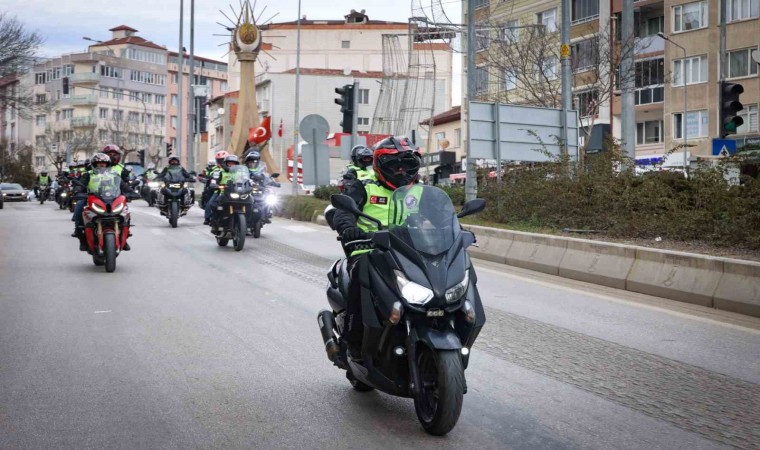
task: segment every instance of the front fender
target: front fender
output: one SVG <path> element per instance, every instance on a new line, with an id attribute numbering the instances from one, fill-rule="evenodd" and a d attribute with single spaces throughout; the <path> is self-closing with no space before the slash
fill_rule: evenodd
<path id="1" fill-rule="evenodd" d="M 439 330 L 433 329 L 421 324 L 416 324 L 412 326 L 410 337 L 410 343 L 415 344 L 421 342 L 428 346 L 429 348 L 437 350 L 461 350 L 462 346 L 461 340 L 453 329 Z"/>

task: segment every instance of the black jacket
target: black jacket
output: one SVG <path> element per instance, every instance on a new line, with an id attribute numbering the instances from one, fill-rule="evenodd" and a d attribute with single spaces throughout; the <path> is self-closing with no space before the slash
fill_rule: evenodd
<path id="1" fill-rule="evenodd" d="M 344 186 L 344 190 L 343 194 L 347 195 L 355 201 L 360 211 L 363 210 L 367 200 L 367 194 L 363 182 L 355 178 L 352 180 L 347 180 Z M 357 220 L 356 216 L 348 212 L 337 210 L 333 217 L 333 224 L 339 235 L 347 228 L 356 226 Z"/>
<path id="2" fill-rule="evenodd" d="M 185 169 L 181 167 L 181 172 L 186 181 L 195 181 L 195 178 L 191 175 Z M 168 173 L 168 167 L 166 167 L 161 171 L 160 175 L 159 173 L 155 179 L 155 180 L 162 181 L 164 180 Z"/>

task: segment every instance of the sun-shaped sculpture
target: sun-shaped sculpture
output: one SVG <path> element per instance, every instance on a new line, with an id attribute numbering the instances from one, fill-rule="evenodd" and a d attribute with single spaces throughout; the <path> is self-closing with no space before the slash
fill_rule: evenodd
<path id="1" fill-rule="evenodd" d="M 262 37 L 259 27 L 259 23 L 263 26 L 268 25 L 279 13 L 274 14 L 266 20 L 261 22 L 257 21 L 256 17 L 262 17 L 267 9 L 266 5 L 259 14 L 254 14 L 255 2 L 252 6 L 250 0 L 241 0 L 238 11 L 230 4 L 231 17 L 221 10 L 220 13 L 229 21 L 229 25 L 218 22 L 229 34 L 217 34 L 215 35 L 229 37 L 230 40 L 219 45 L 229 45 L 229 51 L 234 51 L 237 53 L 245 53 L 255 58 L 262 46 Z"/>

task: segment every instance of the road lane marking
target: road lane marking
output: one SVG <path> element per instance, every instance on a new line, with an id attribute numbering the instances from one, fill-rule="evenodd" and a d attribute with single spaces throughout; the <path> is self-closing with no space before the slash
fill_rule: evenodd
<path id="1" fill-rule="evenodd" d="M 312 233 L 317 231 L 309 227 L 300 225 L 290 225 L 288 226 L 284 226 L 282 227 L 283 229 L 297 233 Z"/>
<path id="2" fill-rule="evenodd" d="M 95 311 L 94 314 L 110 313 L 113 311 L 111 310 L 103 310 L 99 311 Z"/>

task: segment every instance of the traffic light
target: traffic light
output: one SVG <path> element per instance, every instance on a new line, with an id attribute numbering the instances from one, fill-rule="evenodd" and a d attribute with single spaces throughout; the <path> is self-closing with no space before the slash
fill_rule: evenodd
<path id="1" fill-rule="evenodd" d="M 172 156 L 171 155 L 173 147 L 171 143 L 166 143 L 166 157 Z"/>
<path id="2" fill-rule="evenodd" d="M 144 150 L 138 150 L 137 152 L 140 164 L 143 166 L 145 165 L 145 157 L 146 151 Z"/>
<path id="3" fill-rule="evenodd" d="M 335 92 L 341 96 L 341 97 L 334 100 L 336 104 L 341 105 L 341 111 L 343 114 L 343 118 L 340 124 L 344 133 L 352 133 L 353 129 L 353 117 L 355 113 L 354 108 L 354 84 L 347 84 L 340 88 L 335 88 Z"/>
<path id="4" fill-rule="evenodd" d="M 63 77 L 62 80 L 62 91 L 64 95 L 68 95 L 69 93 L 69 78 L 67 77 Z"/>
<path id="5" fill-rule="evenodd" d="M 721 89 L 720 112 L 720 119 L 721 129 L 720 134 L 722 138 L 737 132 L 737 128 L 744 123 L 743 119 L 737 115 L 738 111 L 743 110 L 743 106 L 739 100 L 740 95 L 744 92 L 743 86 L 739 84 L 726 82 L 721 82 Z"/>

